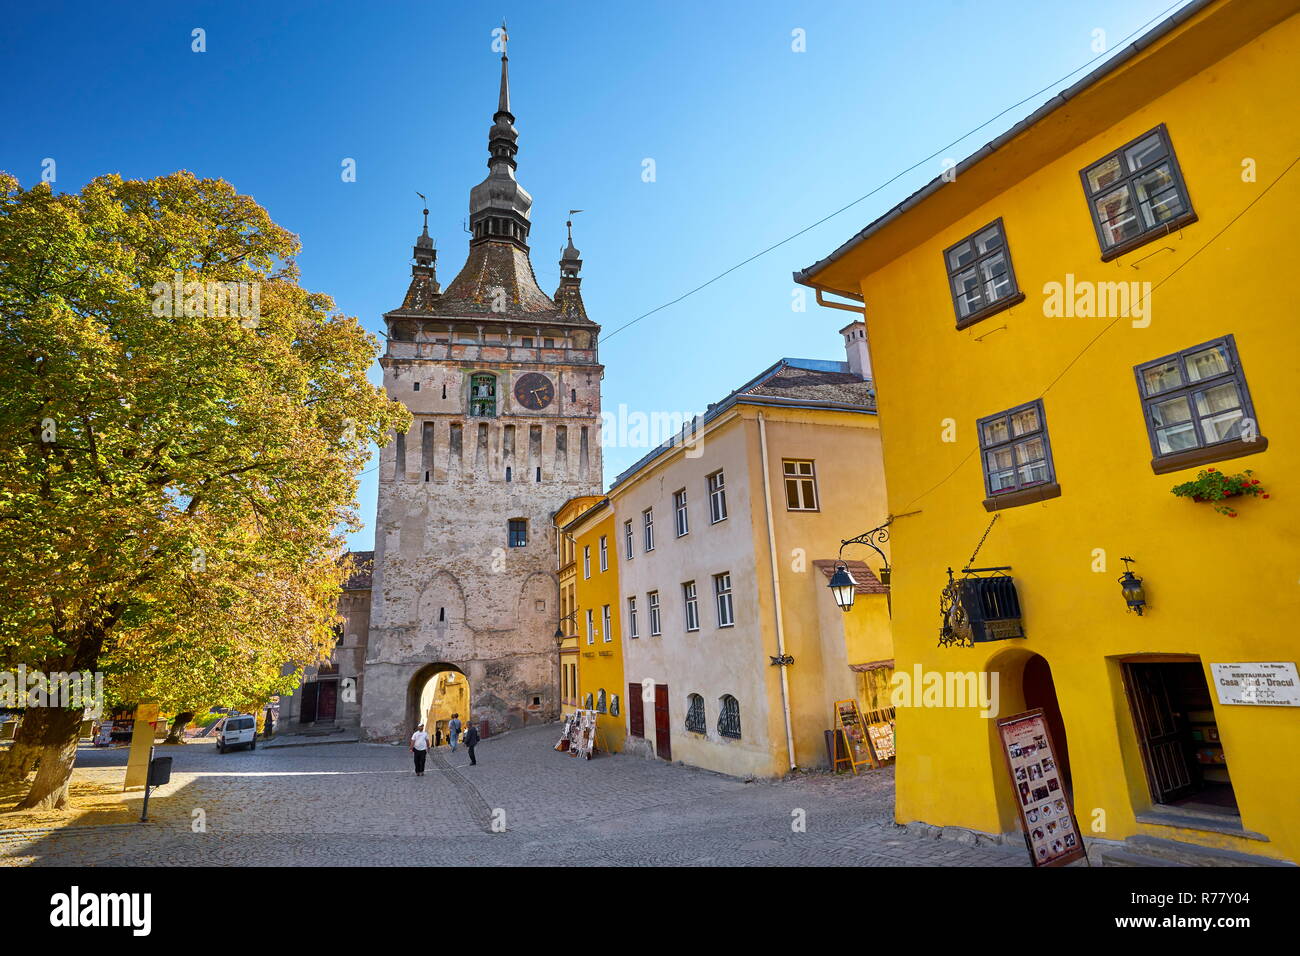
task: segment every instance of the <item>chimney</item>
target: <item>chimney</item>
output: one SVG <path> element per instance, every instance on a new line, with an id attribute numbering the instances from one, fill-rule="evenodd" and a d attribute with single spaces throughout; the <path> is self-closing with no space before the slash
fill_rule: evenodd
<path id="1" fill-rule="evenodd" d="M 871 360 L 866 335 L 866 329 L 864 321 L 858 320 L 841 329 L 840 332 L 844 337 L 847 359 L 850 370 L 864 380 L 870 380 L 872 376 Z"/>

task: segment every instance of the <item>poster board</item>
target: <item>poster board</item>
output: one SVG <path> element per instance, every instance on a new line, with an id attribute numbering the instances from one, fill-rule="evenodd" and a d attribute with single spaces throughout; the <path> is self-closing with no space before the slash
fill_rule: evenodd
<path id="1" fill-rule="evenodd" d="M 1054 744 L 1043 712 L 1041 708 L 998 720 L 999 738 L 1026 839 L 1026 844 L 1033 866 L 1061 866 L 1087 855 L 1074 813 L 1071 796 L 1061 779 Z"/>
<path id="2" fill-rule="evenodd" d="M 870 748 L 864 723 L 856 699 L 836 701 L 834 705 L 836 728 L 842 730 L 847 743 L 850 762 L 855 775 L 858 767 L 865 765 L 879 766 Z"/>

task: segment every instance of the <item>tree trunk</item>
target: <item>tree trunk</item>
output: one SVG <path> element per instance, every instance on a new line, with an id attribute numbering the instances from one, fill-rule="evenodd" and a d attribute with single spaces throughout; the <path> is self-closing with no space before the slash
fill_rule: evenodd
<path id="1" fill-rule="evenodd" d="M 42 715 L 49 713 L 46 708 L 32 708 L 25 711 L 17 729 L 13 743 L 9 749 L 0 754 L 0 784 L 13 783 L 25 779 L 36 766 L 39 756 L 39 741 L 43 726 Z"/>
<path id="2" fill-rule="evenodd" d="M 164 745 L 179 744 L 183 743 L 182 736 L 185 726 L 192 720 L 194 716 L 193 712 L 182 712 L 175 716 L 168 734 L 164 741 Z"/>
<path id="3" fill-rule="evenodd" d="M 83 710 L 77 709 L 35 708 L 36 712 L 43 714 L 39 738 L 35 745 L 38 749 L 40 762 L 29 793 L 18 805 L 16 809 L 66 809 L 69 783 L 75 761 Z"/>

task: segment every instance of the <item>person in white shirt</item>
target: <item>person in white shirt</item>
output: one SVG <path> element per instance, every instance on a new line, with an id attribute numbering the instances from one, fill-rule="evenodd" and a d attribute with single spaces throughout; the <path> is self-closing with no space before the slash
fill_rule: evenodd
<path id="1" fill-rule="evenodd" d="M 429 746 L 429 736 L 424 730 L 424 725 L 420 724 L 412 735 L 410 747 L 414 758 L 415 772 L 418 777 L 424 775 L 426 759 Z"/>

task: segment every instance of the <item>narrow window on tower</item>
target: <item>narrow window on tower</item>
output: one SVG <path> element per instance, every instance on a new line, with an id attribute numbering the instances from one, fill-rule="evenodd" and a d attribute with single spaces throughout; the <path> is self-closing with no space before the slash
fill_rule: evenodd
<path id="1" fill-rule="evenodd" d="M 512 481 L 512 470 L 510 466 L 507 466 L 505 470 L 505 481 L 508 483 Z"/>
<path id="2" fill-rule="evenodd" d="M 434 454 L 435 426 L 433 422 L 423 422 L 421 429 L 421 466 L 424 471 L 424 481 L 429 482 L 433 465 Z"/>
<path id="3" fill-rule="evenodd" d="M 406 463 L 405 433 L 398 432 L 396 435 L 396 447 L 395 451 L 396 459 L 396 477 L 400 479 L 405 477 Z"/>
<path id="4" fill-rule="evenodd" d="M 413 391 L 420 392 L 420 382 L 417 381 L 413 383 Z"/>
<path id="5" fill-rule="evenodd" d="M 539 483 L 542 481 L 542 470 L 540 466 L 536 467 L 535 481 Z"/>

